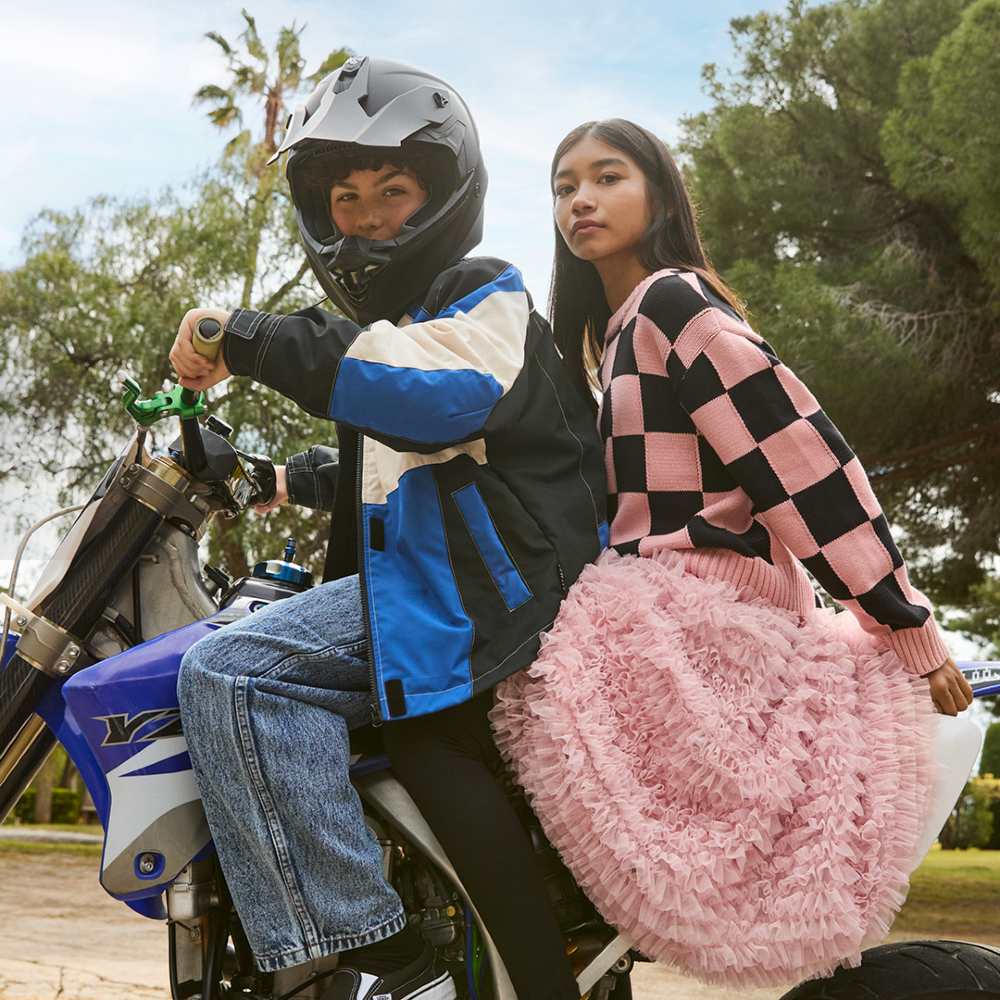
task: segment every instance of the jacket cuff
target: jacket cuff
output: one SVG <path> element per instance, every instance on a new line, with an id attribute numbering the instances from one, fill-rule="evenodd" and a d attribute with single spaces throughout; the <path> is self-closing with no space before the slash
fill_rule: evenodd
<path id="1" fill-rule="evenodd" d="M 305 451 L 289 456 L 286 461 L 286 474 L 288 497 L 290 503 L 313 509 L 317 509 L 319 497 L 316 487 L 316 477 L 310 461 L 310 451 Z"/>
<path id="2" fill-rule="evenodd" d="M 224 334 L 222 346 L 223 356 L 227 368 L 234 375 L 248 376 L 259 382 L 263 362 L 269 343 L 284 316 L 237 308 L 231 314 L 224 327 Z"/>
<path id="3" fill-rule="evenodd" d="M 890 636 L 890 644 L 908 671 L 920 676 L 926 675 L 941 666 L 951 656 L 941 636 L 939 627 L 932 614 L 923 625 L 918 628 L 903 629 L 892 632 Z"/>

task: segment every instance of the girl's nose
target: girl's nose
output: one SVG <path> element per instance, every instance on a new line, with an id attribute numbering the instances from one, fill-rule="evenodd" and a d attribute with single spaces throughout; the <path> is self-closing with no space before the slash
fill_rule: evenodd
<path id="1" fill-rule="evenodd" d="M 571 209 L 574 214 L 581 214 L 587 212 L 592 211 L 594 207 L 594 200 L 591 193 L 588 189 L 581 186 L 577 191 L 574 196 L 571 203 Z"/>

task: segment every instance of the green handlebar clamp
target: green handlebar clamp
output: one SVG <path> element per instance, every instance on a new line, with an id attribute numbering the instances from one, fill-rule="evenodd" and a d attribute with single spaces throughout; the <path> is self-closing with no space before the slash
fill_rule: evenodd
<path id="1" fill-rule="evenodd" d="M 160 390 L 150 399 L 139 399 L 141 392 L 139 384 L 133 378 L 126 378 L 123 383 L 124 387 L 123 401 L 127 411 L 140 426 L 148 427 L 160 420 L 175 416 L 185 419 L 196 417 L 206 411 L 206 394 L 200 391 L 190 405 L 182 400 L 183 387 L 178 385 L 166 391 Z"/>

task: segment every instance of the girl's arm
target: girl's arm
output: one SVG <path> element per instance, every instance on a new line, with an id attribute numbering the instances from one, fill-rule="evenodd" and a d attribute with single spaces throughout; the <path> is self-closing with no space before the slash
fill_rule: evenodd
<path id="1" fill-rule="evenodd" d="M 926 597 L 913 586 L 862 465 L 809 390 L 755 333 L 702 301 L 687 318 L 675 309 L 673 338 L 667 333 L 672 355 L 666 363 L 679 400 L 699 432 L 712 447 L 736 482 L 752 499 L 755 515 L 809 570 L 829 594 L 852 612 L 865 630 L 886 640 L 911 672 L 924 676 L 950 659 Z"/>

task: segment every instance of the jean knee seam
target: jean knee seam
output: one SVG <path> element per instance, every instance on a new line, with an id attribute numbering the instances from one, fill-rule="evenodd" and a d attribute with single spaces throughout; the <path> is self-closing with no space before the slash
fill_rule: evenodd
<path id="1" fill-rule="evenodd" d="M 278 820 L 272 797 L 260 769 L 249 721 L 249 712 L 246 700 L 247 689 L 251 678 L 245 676 L 237 678 L 234 694 L 234 710 L 237 732 L 244 751 L 244 763 L 257 796 L 270 834 L 279 873 L 299 918 L 305 940 L 311 948 L 318 941 L 318 930 L 306 905 L 289 860 L 288 850 Z"/>
<path id="2" fill-rule="evenodd" d="M 340 646 L 333 644 L 309 653 L 295 653 L 289 654 L 262 673 L 253 675 L 253 679 L 259 680 L 279 678 L 293 667 L 310 660 L 339 654 L 350 655 L 351 651 L 364 646 L 368 640 L 363 640 L 357 643 Z"/>

